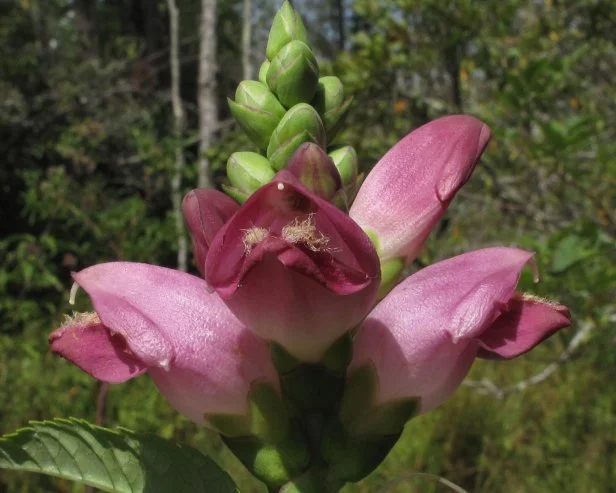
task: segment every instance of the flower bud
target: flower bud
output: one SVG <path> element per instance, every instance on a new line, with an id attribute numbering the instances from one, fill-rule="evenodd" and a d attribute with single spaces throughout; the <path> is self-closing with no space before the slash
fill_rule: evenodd
<path id="1" fill-rule="evenodd" d="M 342 186 L 340 176 L 334 164 L 321 147 L 311 142 L 306 142 L 299 147 L 292 157 L 287 166 L 288 171 L 295 175 L 303 185 L 317 195 L 326 200 L 331 201 L 337 193 L 341 190 Z"/>
<path id="2" fill-rule="evenodd" d="M 313 98 L 317 88 L 319 71 L 317 61 L 311 49 L 304 43 L 300 41 L 291 41 L 283 47 L 272 61 L 266 76 L 268 86 L 275 93 L 282 104 L 287 108 L 302 102 L 310 102 Z"/>
<path id="3" fill-rule="evenodd" d="M 329 156 L 332 160 L 340 175 L 342 182 L 345 187 L 354 188 L 356 183 L 358 170 L 358 158 L 355 149 L 351 146 L 344 146 L 329 153 Z"/>
<path id="4" fill-rule="evenodd" d="M 304 103 L 301 103 L 291 108 L 283 117 L 273 133 L 267 148 L 267 156 L 275 170 L 279 170 L 285 167 L 288 161 L 300 145 L 305 142 L 313 142 L 324 148 L 326 147 L 326 139 L 325 130 L 318 114 L 312 106 Z"/>
<path id="5" fill-rule="evenodd" d="M 267 85 L 267 81 L 266 77 L 270 66 L 270 62 L 266 59 L 261 65 L 259 71 L 258 78 L 260 82 L 266 85 Z"/>
<path id="6" fill-rule="evenodd" d="M 332 139 L 339 127 L 352 101 L 352 97 L 345 98 L 343 85 L 339 78 L 332 76 L 320 77 L 312 104 L 321 116 L 329 138 Z"/>
<path id="7" fill-rule="evenodd" d="M 275 15 L 269 35 L 266 51 L 266 56 L 271 61 L 283 47 L 288 43 L 294 40 L 301 41 L 307 43 L 307 34 L 300 15 L 296 12 L 288 1 L 285 1 L 280 9 Z"/>
<path id="8" fill-rule="evenodd" d="M 265 84 L 257 81 L 244 80 L 240 83 L 236 92 L 236 101 L 228 100 L 230 108 L 238 123 L 251 140 L 262 149 L 266 149 L 273 131 L 284 115 L 285 110 L 274 95 Z"/>
<path id="9" fill-rule="evenodd" d="M 268 160 L 259 154 L 252 152 L 236 152 L 231 155 L 227 163 L 227 175 L 231 183 L 236 189 L 249 195 L 268 182 L 273 178 L 275 174 Z"/>

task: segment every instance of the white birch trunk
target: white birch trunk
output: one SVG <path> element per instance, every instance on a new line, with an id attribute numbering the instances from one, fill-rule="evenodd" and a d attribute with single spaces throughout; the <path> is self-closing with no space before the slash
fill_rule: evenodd
<path id="1" fill-rule="evenodd" d="M 202 0 L 201 9 L 200 32 L 200 44 L 198 90 L 199 122 L 199 164 L 198 187 L 212 187 L 212 181 L 209 161 L 205 152 L 212 146 L 216 130 L 218 126 L 218 115 L 216 99 L 216 74 L 217 70 L 216 59 L 216 0 Z"/>
<path id="2" fill-rule="evenodd" d="M 244 80 L 248 80 L 252 79 L 253 69 L 251 53 L 252 37 L 252 0 L 243 0 L 243 18 L 242 41 L 242 56 L 243 78 Z"/>
<path id="3" fill-rule="evenodd" d="M 179 33 L 179 11 L 174 0 L 168 0 L 170 32 L 171 97 L 174 121 L 173 126 L 173 134 L 175 142 L 175 161 L 171 185 L 172 203 L 176 229 L 178 253 L 177 259 L 178 269 L 182 271 L 187 271 L 187 244 L 181 206 L 182 195 L 181 190 L 182 173 L 185 165 L 182 142 L 185 118 L 180 93 Z"/>

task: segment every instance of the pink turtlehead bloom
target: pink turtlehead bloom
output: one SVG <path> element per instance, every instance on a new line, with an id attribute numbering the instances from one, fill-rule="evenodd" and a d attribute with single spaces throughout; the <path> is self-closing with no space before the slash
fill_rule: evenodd
<path id="1" fill-rule="evenodd" d="M 379 385 L 375 405 L 382 404 L 404 398 L 418 398 L 421 414 L 439 405 L 450 396 L 463 380 L 476 357 L 503 359 L 513 358 L 528 351 L 559 329 L 570 325 L 569 313 L 566 307 L 515 292 L 522 267 L 531 260 L 533 253 L 514 248 L 497 247 L 477 250 L 436 263 L 417 272 L 399 284 L 369 315 L 360 328 L 354 340 L 354 355 L 348 370 L 349 374 L 366 365 L 372 365 L 378 376 Z"/>
<path id="2" fill-rule="evenodd" d="M 200 188 L 187 193 L 182 202 L 182 211 L 192 239 L 194 260 L 198 270 L 203 276 L 205 261 L 211 242 L 218 231 L 233 214 L 240 208 L 239 204 L 222 192 L 212 189 Z"/>
<path id="3" fill-rule="evenodd" d="M 208 294 L 205 282 L 201 279 L 175 270 L 139 263 L 114 262 L 96 265 L 74 274 L 75 282 L 88 293 L 96 313 L 78 314 L 49 336 L 51 349 L 99 380 L 111 383 L 120 383 L 147 372 L 171 404 L 183 414 L 197 423 L 207 423 L 205 414 L 228 414 L 245 415 L 248 411 L 248 394 L 252 383 L 256 381 L 269 382 L 278 389 L 278 377 L 272 365 L 268 346 L 238 321 L 216 294 Z"/>
<path id="4" fill-rule="evenodd" d="M 361 228 L 346 214 L 308 190 L 290 172 L 283 170 L 268 184 L 256 191 L 218 233 L 212 242 L 206 261 L 205 276 L 209 285 L 213 287 L 237 317 L 259 336 L 278 343 L 298 359 L 310 362 L 317 362 L 333 342 L 362 320 L 372 307 L 380 281 L 379 260 L 373 245 Z"/>
<path id="5" fill-rule="evenodd" d="M 489 140 L 491 134 L 487 126 L 473 117 L 461 115 L 452 115 L 435 120 L 415 130 L 402 139 L 385 154 L 365 179 L 351 207 L 350 216 L 366 231 L 373 233 L 378 240 L 379 255 L 382 261 L 399 256 L 410 262 L 416 257 L 432 229 L 443 215 L 459 188 L 467 181 Z"/>

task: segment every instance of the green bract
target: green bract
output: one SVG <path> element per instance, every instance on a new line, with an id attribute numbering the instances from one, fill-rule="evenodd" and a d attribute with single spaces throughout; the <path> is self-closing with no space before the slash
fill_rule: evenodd
<path id="1" fill-rule="evenodd" d="M 247 135 L 259 148 L 263 149 L 267 148 L 269 140 L 273 131 L 285 113 L 285 110 L 274 95 L 265 84 L 257 81 L 242 81 L 238 87 L 235 101 L 229 100 L 229 105 L 232 112 L 237 121 Z"/>
<path id="2" fill-rule="evenodd" d="M 236 152 L 231 155 L 227 163 L 227 175 L 231 183 L 236 189 L 249 195 L 268 182 L 274 177 L 274 172 L 268 160 L 261 155 L 253 152 Z"/>
<path id="3" fill-rule="evenodd" d="M 282 48 L 271 62 L 266 78 L 269 88 L 275 93 L 282 104 L 287 108 L 302 102 L 309 102 L 313 99 L 318 83 L 319 70 L 316 58 L 308 45 L 300 41 L 291 41 Z"/>
<path id="4" fill-rule="evenodd" d="M 275 170 L 279 170 L 285 167 L 286 163 L 301 144 L 305 142 L 313 142 L 324 148 L 326 147 L 326 134 L 321 120 L 315 109 L 311 106 L 303 102 L 292 107 L 284 116 L 274 131 L 270 140 L 267 150 L 267 156 Z"/>
<path id="5" fill-rule="evenodd" d="M 294 40 L 301 41 L 307 43 L 307 34 L 300 16 L 293 8 L 289 2 L 285 1 L 280 9 L 275 15 L 269 35 L 266 51 L 266 56 L 271 61 L 283 47 L 288 43 Z"/>

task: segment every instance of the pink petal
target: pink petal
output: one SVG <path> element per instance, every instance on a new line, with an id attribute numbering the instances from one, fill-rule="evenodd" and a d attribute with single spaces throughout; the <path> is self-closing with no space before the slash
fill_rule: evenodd
<path id="1" fill-rule="evenodd" d="M 103 325 L 95 314 L 79 314 L 49 336 L 50 347 L 52 351 L 72 362 L 81 369 L 100 380 L 112 383 L 120 383 L 142 374 L 147 371 L 147 367 L 132 354 L 121 336 L 115 336 Z"/>
<path id="2" fill-rule="evenodd" d="M 201 188 L 187 193 L 182 202 L 182 209 L 192 240 L 195 263 L 202 276 L 208 250 L 215 235 L 224 224 L 240 207 L 236 202 L 222 192 L 212 189 Z"/>
<path id="3" fill-rule="evenodd" d="M 364 230 L 373 232 L 378 236 L 381 258 L 406 257 L 409 262 L 416 257 L 431 230 L 444 213 L 459 188 L 468 180 L 490 137 L 490 130 L 485 124 L 470 116 L 456 115 L 441 118 L 429 123 L 410 133 L 389 150 L 369 174 L 360 189 L 350 211 L 350 215 Z"/>
<path id="4" fill-rule="evenodd" d="M 260 188 L 224 226 L 213 241 L 206 262 L 206 280 L 216 290 L 238 318 L 263 338 L 279 342 L 296 356 L 311 361 L 318 359 L 331 343 L 363 318 L 373 303 L 379 283 L 379 261 L 371 241 L 359 227 L 345 214 L 304 187 L 288 171 L 281 171 L 272 182 Z M 327 239 L 316 247 L 302 240 L 295 241 L 285 234 L 286 227 L 296 224 L 310 224 L 313 239 Z M 247 245 L 247 232 L 257 228 L 261 232 L 258 241 Z"/>
<path id="5" fill-rule="evenodd" d="M 123 340 L 132 357 L 148 368 L 152 377 L 163 393 L 178 410 L 196 422 L 204 422 L 204 413 L 247 413 L 247 397 L 251 384 L 257 380 L 266 380 L 277 386 L 278 379 L 272 364 L 267 344 L 245 329 L 216 294 L 208 294 L 205 283 L 202 279 L 174 270 L 143 264 L 124 262 L 115 262 L 93 266 L 74 275 L 75 280 L 89 295 L 102 324 L 108 332 Z M 63 347 L 63 355 L 99 378 L 106 373 L 96 365 L 101 349 L 68 334 L 62 338 L 70 348 Z M 90 340 L 96 342 L 105 339 L 100 336 Z M 105 354 L 111 358 L 111 350 L 107 347 Z M 52 345 L 60 337 L 52 335 Z"/>
<path id="6" fill-rule="evenodd" d="M 569 310 L 565 306 L 552 304 L 533 299 L 514 298 L 509 304 L 508 311 L 503 314 L 479 337 L 480 347 L 478 356 L 483 358 L 490 359 L 511 359 L 527 352 L 560 329 L 571 325 Z"/>
<path id="7" fill-rule="evenodd" d="M 405 397 L 420 397 L 422 411 L 439 404 L 453 391 L 465 376 L 478 349 L 476 338 L 489 328 L 506 307 L 514 292 L 521 270 L 532 256 L 532 252 L 511 248 L 489 248 L 471 252 L 436 263 L 419 271 L 398 285 L 368 316 L 355 338 L 353 359 L 349 371 L 371 362 L 376 368 L 380 384 L 379 402 Z"/>

